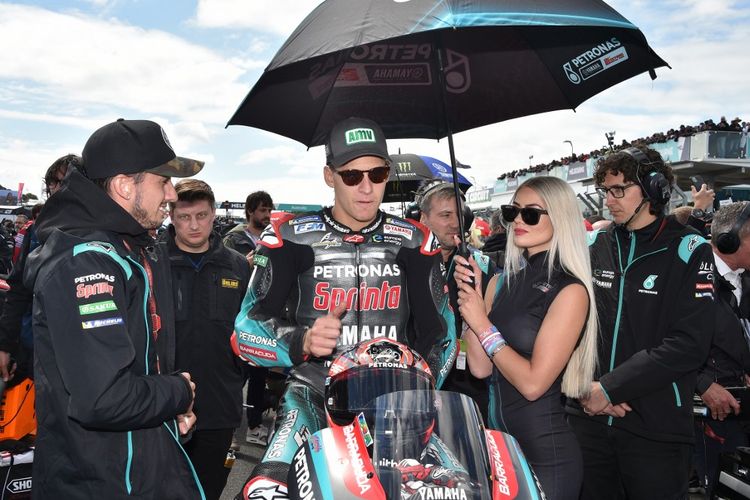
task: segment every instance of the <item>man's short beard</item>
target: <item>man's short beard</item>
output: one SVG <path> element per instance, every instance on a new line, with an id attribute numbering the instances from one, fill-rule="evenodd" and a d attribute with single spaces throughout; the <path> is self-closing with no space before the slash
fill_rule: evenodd
<path id="1" fill-rule="evenodd" d="M 143 208 L 141 204 L 142 200 L 142 196 L 140 190 L 136 189 L 136 193 L 134 206 L 131 215 L 140 225 L 146 229 L 156 229 L 160 227 L 164 219 L 157 221 L 150 219 L 147 212 Z"/>
<path id="2" fill-rule="evenodd" d="M 262 221 L 259 221 L 255 219 L 252 219 L 252 225 L 254 229 L 259 230 L 263 230 L 269 224 Z"/>

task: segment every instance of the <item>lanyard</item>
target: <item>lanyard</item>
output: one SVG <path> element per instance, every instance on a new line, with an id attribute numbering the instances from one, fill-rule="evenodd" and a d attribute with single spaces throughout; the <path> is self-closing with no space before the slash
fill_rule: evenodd
<path id="1" fill-rule="evenodd" d="M 148 308 L 149 310 L 152 328 L 152 335 L 155 342 L 158 338 L 159 332 L 161 329 L 161 319 L 157 312 L 156 303 L 154 296 L 153 273 L 148 258 L 142 250 L 141 254 L 143 258 L 143 266 L 146 272 L 149 285 L 148 302 Z"/>
<path id="2" fill-rule="evenodd" d="M 154 341 L 154 349 L 156 356 L 156 369 L 157 373 L 160 373 L 160 368 L 158 351 L 156 348 L 156 343 L 161 327 L 161 319 L 157 311 L 156 302 L 154 295 L 153 272 L 146 253 L 141 249 L 141 255 L 143 262 L 143 267 L 145 271 L 148 283 L 148 297 L 147 299 L 149 315 L 151 326 L 151 334 Z M 127 249 L 131 250 L 130 246 L 126 241 L 124 243 Z"/>
<path id="3" fill-rule="evenodd" d="M 157 374 L 160 373 L 160 361 L 156 344 L 161 327 L 161 318 L 157 312 L 156 303 L 154 296 L 153 273 L 147 256 L 143 250 L 141 250 L 141 255 L 143 259 L 143 266 L 146 272 L 149 287 L 148 300 L 148 307 L 152 330 L 152 335 L 154 342 L 154 349 L 156 356 L 156 370 Z"/>

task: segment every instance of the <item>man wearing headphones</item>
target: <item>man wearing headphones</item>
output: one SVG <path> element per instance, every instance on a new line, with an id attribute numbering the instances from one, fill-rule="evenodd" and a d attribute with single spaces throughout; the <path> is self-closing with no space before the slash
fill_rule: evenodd
<path id="1" fill-rule="evenodd" d="M 428 228 L 439 241 L 444 273 L 448 285 L 450 301 L 454 310 L 458 309 L 458 297 L 455 282 L 450 276 L 457 245 L 456 241 L 460 236 L 458 213 L 454 184 L 441 180 L 430 180 L 422 184 L 415 197 L 415 203 L 418 210 L 413 210 L 407 215 L 418 220 Z M 488 419 L 489 394 L 485 380 L 478 379 L 471 374 L 466 363 L 466 351 L 462 340 L 456 361 L 445 382 L 443 389 L 466 394 L 476 402 L 485 421 Z M 483 272 L 482 281 L 484 289 L 492 276 L 489 267 L 490 259 L 477 250 L 472 248 L 472 254 Z M 465 230 L 470 226 L 474 216 L 468 206 L 462 201 L 462 214 Z M 460 315 L 456 314 L 456 332 L 462 332 L 462 320 Z"/>
<path id="2" fill-rule="evenodd" d="M 748 438 L 739 420 L 730 417 L 748 409 L 743 409 L 734 395 L 728 391 L 726 387 L 745 387 L 750 373 L 750 352 L 747 341 L 750 312 L 750 295 L 744 292 L 750 289 L 750 283 L 743 272 L 750 267 L 750 202 L 736 202 L 721 208 L 713 217 L 711 242 L 715 264 L 714 279 L 717 306 L 714 335 L 708 359 L 698 373 L 696 389 L 710 413 L 698 422 L 700 434 L 696 436 L 696 466 L 700 478 L 707 488 L 706 495 L 710 498 L 717 481 L 718 460 L 721 453 L 734 451 L 737 446 L 748 446 Z"/>
<path id="3" fill-rule="evenodd" d="M 598 192 L 605 199 L 614 223 L 605 231 L 594 232 L 589 235 L 596 303 L 599 314 L 599 365 L 589 398 L 568 402 L 569 422 L 580 443 L 584 460 L 584 481 L 581 499 L 620 498 L 659 499 L 687 497 L 689 468 L 694 440 L 692 399 L 695 388 L 697 371 L 706 360 L 714 327 L 713 259 L 710 246 L 704 238 L 663 214 L 671 196 L 672 172 L 656 151 L 645 147 L 633 147 L 611 154 L 599 161 L 594 174 Z"/>

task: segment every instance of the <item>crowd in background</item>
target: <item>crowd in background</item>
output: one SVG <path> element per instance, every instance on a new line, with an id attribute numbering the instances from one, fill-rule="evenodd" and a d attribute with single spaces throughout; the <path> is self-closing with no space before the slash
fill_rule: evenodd
<path id="1" fill-rule="evenodd" d="M 735 137 L 718 137 L 714 147 L 714 141 L 709 143 L 709 156 L 716 157 L 727 157 L 725 156 L 744 158 L 750 124 L 737 117 L 729 122 L 723 115 L 717 124 L 710 118 L 697 125 L 686 125 L 682 124 L 676 128 L 672 128 L 665 132 L 657 132 L 649 136 L 630 140 L 623 139 L 620 145 L 616 146 L 614 144 L 585 153 L 575 153 L 547 163 L 541 163 L 531 166 L 506 172 L 497 177 L 498 180 L 517 177 L 530 173 L 548 172 L 556 168 L 566 166 L 576 162 L 584 162 L 591 158 L 598 158 L 612 151 L 629 147 L 633 144 L 644 144 L 665 143 L 669 141 L 676 141 L 681 137 L 688 137 L 700 132 L 708 131 L 717 132 L 735 132 L 739 134 Z"/>

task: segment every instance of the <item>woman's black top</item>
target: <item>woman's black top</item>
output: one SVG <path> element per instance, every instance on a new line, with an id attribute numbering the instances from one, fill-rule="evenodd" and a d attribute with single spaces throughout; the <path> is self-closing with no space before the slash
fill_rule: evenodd
<path id="1" fill-rule="evenodd" d="M 577 498 L 582 480 L 582 460 L 579 445 L 565 419 L 561 388 L 562 372 L 543 395 L 535 401 L 528 400 L 494 367 L 490 385 L 489 418 L 490 427 L 508 432 L 516 438 L 538 478 L 548 498 L 553 499 Z M 567 286 L 582 282 L 556 266 L 548 277 L 547 252 L 541 252 L 528 258 L 525 268 L 510 279 L 510 289 L 505 282 L 497 292 L 489 318 L 516 352 L 527 359 L 531 358 L 537 335 L 548 310 L 559 292 Z"/>

